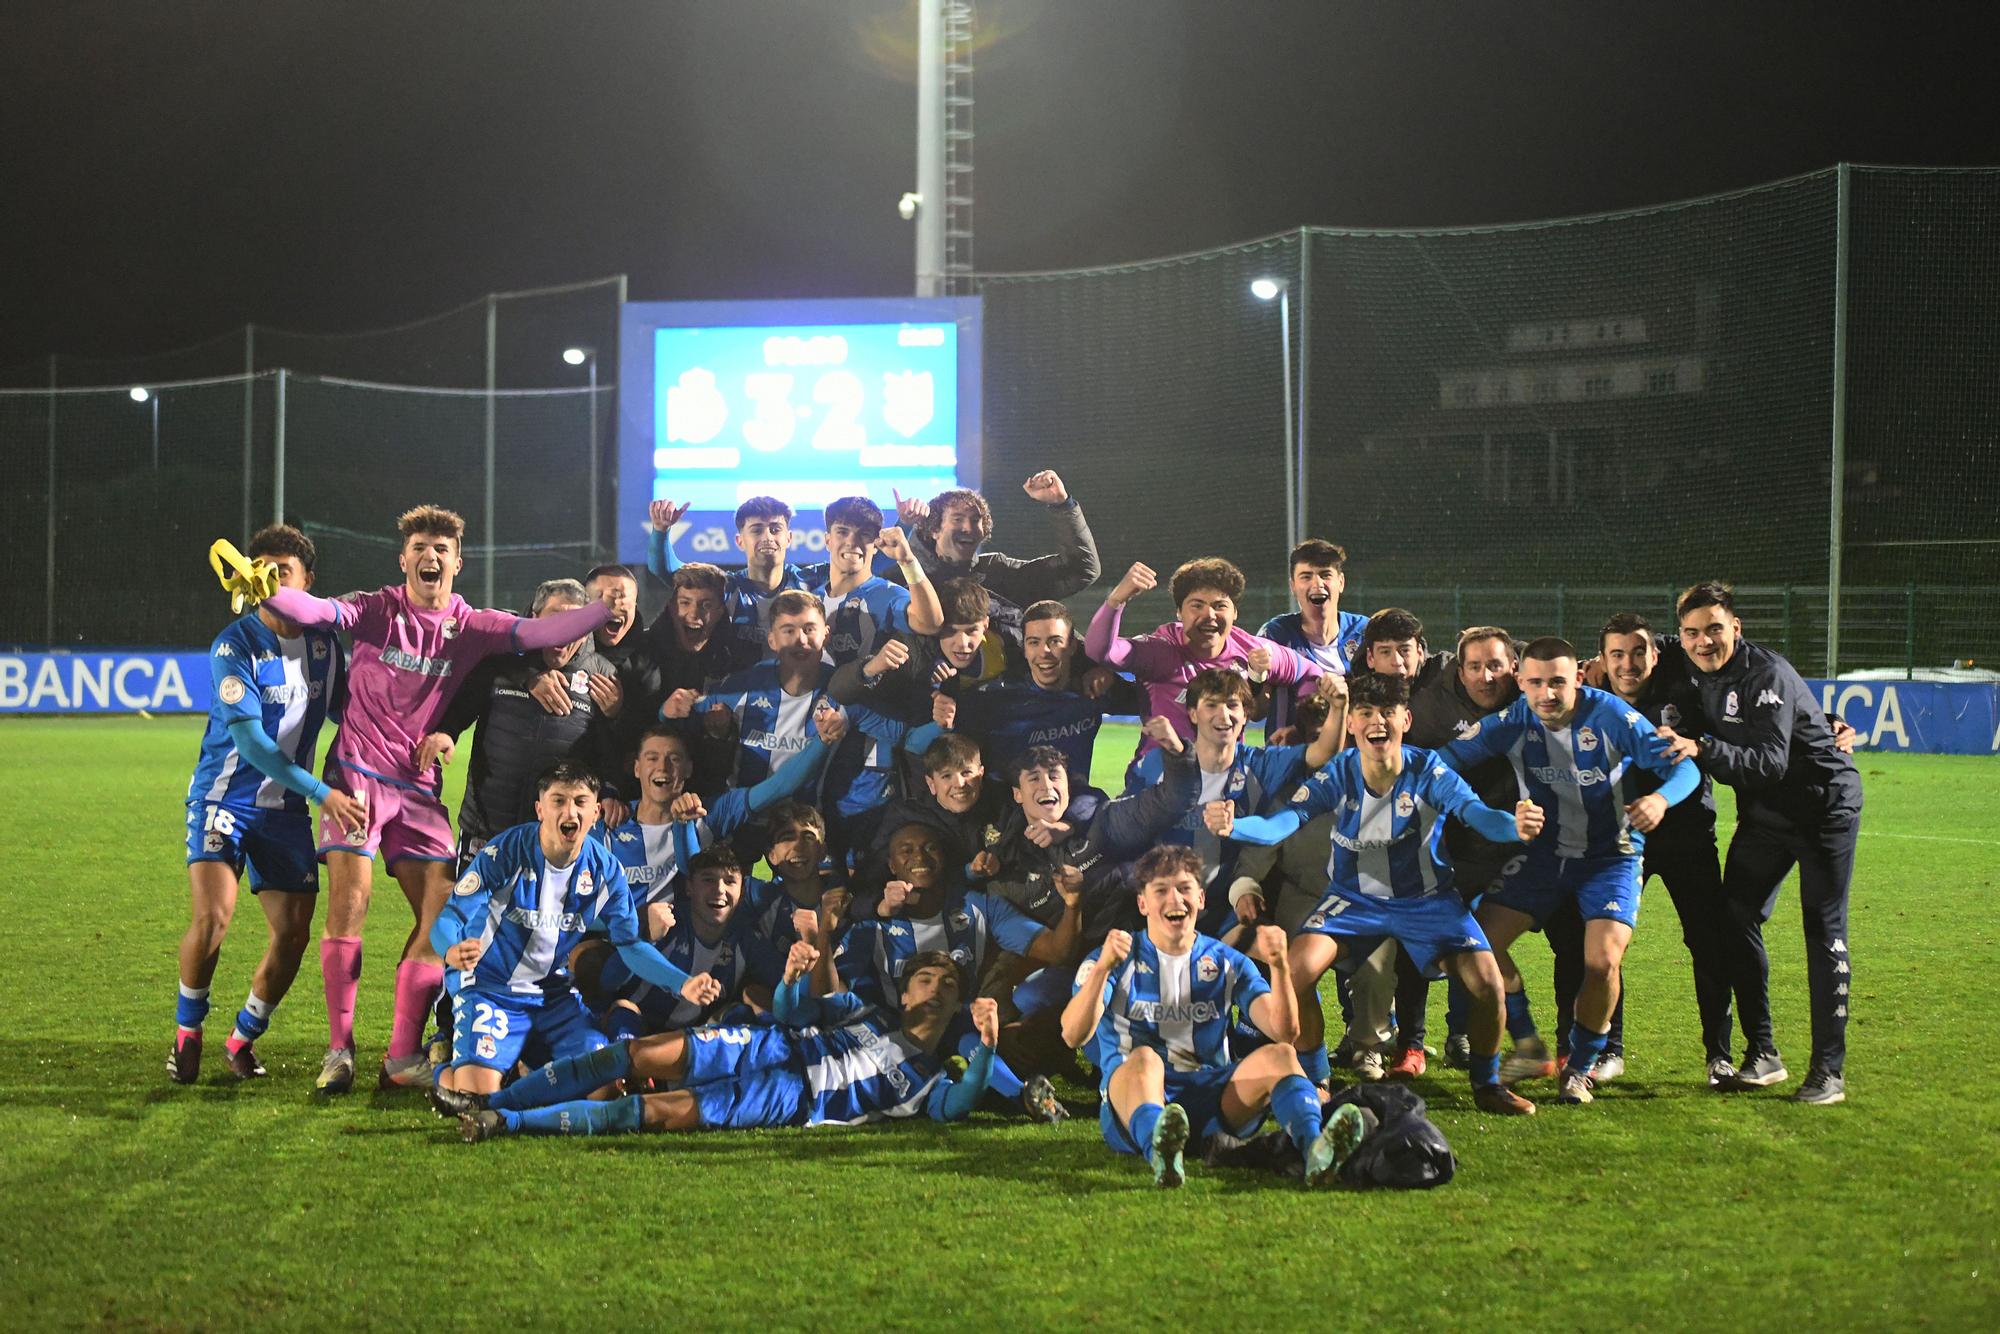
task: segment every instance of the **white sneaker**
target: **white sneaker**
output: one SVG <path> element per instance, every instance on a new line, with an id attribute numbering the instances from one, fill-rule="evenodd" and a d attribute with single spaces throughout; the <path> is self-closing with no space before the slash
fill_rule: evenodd
<path id="1" fill-rule="evenodd" d="M 1556 1063 L 1541 1037 L 1531 1037 L 1519 1041 L 1501 1062 L 1500 1071 L 1501 1084 L 1509 1086 L 1528 1079 L 1551 1078 L 1557 1074 Z"/>
<path id="2" fill-rule="evenodd" d="M 1707 1065 L 1707 1084 L 1710 1090 L 1725 1091 L 1736 1088 L 1737 1070 L 1732 1060 L 1727 1057 L 1718 1057 L 1710 1060 Z"/>
<path id="3" fill-rule="evenodd" d="M 1565 1104 L 1580 1105 L 1589 1104 L 1594 1100 L 1591 1077 L 1583 1072 L 1566 1067 L 1561 1073 L 1561 1083 L 1557 1101 Z"/>
<path id="4" fill-rule="evenodd" d="M 402 1058 L 385 1057 L 378 1080 L 378 1089 L 402 1087 L 427 1087 L 434 1082 L 435 1068 L 427 1051 L 422 1050 L 410 1056 Z"/>
<path id="5" fill-rule="evenodd" d="M 1385 1076 L 1385 1063 L 1382 1054 L 1372 1049 L 1360 1049 L 1355 1052 L 1352 1063 L 1352 1069 L 1358 1079 L 1365 1082 L 1374 1082 L 1382 1080 Z"/>
<path id="6" fill-rule="evenodd" d="M 1626 1070 L 1626 1063 L 1622 1055 L 1608 1052 L 1599 1056 L 1589 1073 L 1592 1084 L 1602 1084 L 1622 1076 Z"/>
<path id="7" fill-rule="evenodd" d="M 319 1091 L 331 1095 L 345 1094 L 351 1090 L 355 1075 L 354 1051 L 350 1048 L 333 1048 L 326 1053 L 321 1070 L 315 1080 L 315 1088 Z"/>

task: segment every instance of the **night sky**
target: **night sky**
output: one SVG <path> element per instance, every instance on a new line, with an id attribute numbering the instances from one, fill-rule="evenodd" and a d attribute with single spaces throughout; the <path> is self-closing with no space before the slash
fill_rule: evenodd
<path id="1" fill-rule="evenodd" d="M 0 10 L 0 367 L 48 354 L 133 355 L 195 341 L 250 321 L 299 330 L 339 331 L 399 322 L 503 290 L 629 272 L 634 299 L 903 294 L 911 289 L 913 233 L 894 205 L 915 183 L 914 8 L 905 0 L 605 0 L 601 3 L 65 0 Z M 1280 3 L 1257 0 L 979 0 L 976 223 L 981 270 L 1061 268 L 1172 254 L 1310 224 L 1388 227 L 1503 222 L 1628 207 L 1753 184 L 1846 161 L 1921 164 L 2000 164 L 1983 7 L 1740 4 Z"/>

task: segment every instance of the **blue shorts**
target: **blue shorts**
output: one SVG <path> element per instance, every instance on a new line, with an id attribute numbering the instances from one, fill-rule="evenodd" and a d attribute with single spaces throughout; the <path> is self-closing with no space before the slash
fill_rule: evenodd
<path id="1" fill-rule="evenodd" d="M 539 1005 L 528 1004 L 521 998 L 483 991 L 466 991 L 453 996 L 453 1066 L 473 1066 L 507 1072 L 519 1061 L 534 1068 L 558 1059 L 588 1054 L 609 1044 L 607 1037 L 593 1024 L 580 996 L 573 991 L 548 997 Z"/>
<path id="2" fill-rule="evenodd" d="M 318 892 L 317 861 L 309 813 L 212 802 L 188 802 L 186 841 L 188 864 L 205 861 L 226 862 L 240 877 L 247 863 L 252 893 L 267 889 L 308 894 Z"/>
<path id="3" fill-rule="evenodd" d="M 1300 933 L 1312 932 L 1334 937 L 1393 938 L 1401 944 L 1418 970 L 1432 979 L 1444 975 L 1438 960 L 1455 953 L 1490 950 L 1490 945 L 1474 917 L 1455 893 L 1444 892 L 1403 899 L 1328 893 L 1301 922 Z M 1372 945 L 1360 957 L 1372 952 Z"/>
<path id="4" fill-rule="evenodd" d="M 1187 1114 L 1192 1134 L 1192 1143 L 1198 1144 L 1223 1131 L 1241 1139 L 1253 1135 L 1266 1119 L 1265 1112 L 1255 1113 L 1247 1125 L 1238 1127 L 1225 1124 L 1221 1106 L 1222 1093 L 1237 1069 L 1237 1063 L 1189 1072 L 1166 1070 L 1164 1082 L 1165 1102 L 1179 1104 Z M 1109 1078 L 1122 1059 L 1105 1071 L 1100 1109 L 1100 1129 L 1107 1144 L 1117 1153 L 1143 1156 L 1147 1147 L 1138 1144 L 1115 1111 L 1108 1093 Z"/>
<path id="5" fill-rule="evenodd" d="M 806 1081 L 793 1066 L 794 1050 L 789 1032 L 774 1026 L 744 1025 L 740 1026 L 710 1026 L 688 1030 L 688 1073 L 680 1087 L 694 1097 L 701 1126 L 715 1128 L 744 1128 L 806 1124 L 810 1105 Z"/>
<path id="6" fill-rule="evenodd" d="M 1583 921 L 1614 920 L 1635 928 L 1640 905 L 1644 858 L 1638 854 L 1588 858 L 1562 858 L 1539 846 L 1507 862 L 1500 888 L 1483 896 L 1482 903 L 1495 903 L 1531 917 L 1537 930 L 1565 898 L 1575 901 Z"/>

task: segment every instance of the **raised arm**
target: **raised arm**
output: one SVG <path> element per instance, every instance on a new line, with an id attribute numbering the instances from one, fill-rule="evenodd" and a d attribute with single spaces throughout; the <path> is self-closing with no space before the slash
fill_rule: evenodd
<path id="1" fill-rule="evenodd" d="M 989 588 L 1024 607 L 1038 600 L 1066 598 L 1092 585 L 1102 572 L 1095 543 L 1079 504 L 1069 496 L 1059 474 L 1044 469 L 1028 479 L 1023 488 L 1031 498 L 1044 504 L 1056 529 L 1057 552 L 1028 560 L 989 554 L 982 572 Z"/>
<path id="2" fill-rule="evenodd" d="M 1156 586 L 1157 578 L 1151 567 L 1136 562 L 1114 587 L 1093 617 L 1086 631 L 1085 651 L 1094 661 L 1114 668 L 1124 665 L 1134 652 L 1134 642 L 1120 635 L 1123 607 L 1134 597 Z"/>
<path id="3" fill-rule="evenodd" d="M 1062 1037 L 1066 1044 L 1073 1049 L 1081 1048 L 1097 1030 L 1102 1017 L 1111 973 L 1131 952 L 1133 942 L 1130 933 L 1115 929 L 1108 933 L 1100 950 L 1083 964 L 1076 979 L 1076 988 L 1061 1016 Z"/>
<path id="4" fill-rule="evenodd" d="M 321 598 L 299 589 L 281 586 L 262 604 L 282 619 L 304 626 L 322 626 L 345 627 L 353 623 L 356 613 L 350 604 L 335 600 Z"/>
<path id="5" fill-rule="evenodd" d="M 587 606 L 565 610 L 552 615 L 517 619 L 513 627 L 513 639 L 522 652 L 565 645 L 589 635 L 609 620 L 612 611 L 608 602 L 596 601 Z"/>

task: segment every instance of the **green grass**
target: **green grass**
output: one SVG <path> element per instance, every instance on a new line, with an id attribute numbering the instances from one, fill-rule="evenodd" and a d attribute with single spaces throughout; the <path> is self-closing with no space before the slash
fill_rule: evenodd
<path id="1" fill-rule="evenodd" d="M 1132 1326 L 1206 1317 L 1307 1325 L 1324 1307 L 1365 1323 L 1662 1329 L 1770 1324 L 1991 1329 L 2000 1324 L 2000 1123 L 1993 1072 L 2000 765 L 1976 758 L 1865 756 L 1868 809 L 1853 897 L 1854 1010 L 1846 1106 L 1808 1110 L 1774 1097 L 1706 1094 L 1691 992 L 1671 905 L 1655 886 L 1627 963 L 1629 1072 L 1586 1110 L 1547 1106 L 1529 1121 L 1473 1113 L 1462 1074 L 1446 1071 L 1419 1084 L 1461 1161 L 1455 1182 L 1428 1193 L 1301 1193 L 1270 1177 L 1196 1170 L 1178 1195 L 1155 1194 L 1139 1165 L 1106 1152 L 1090 1117 L 1053 1131 L 980 1114 L 968 1124 L 462 1145 L 409 1094 L 318 1103 L 309 1092 L 326 1032 L 314 955 L 261 1048 L 274 1077 L 238 1088 L 221 1072 L 220 1041 L 262 943 L 262 920 L 246 896 L 215 982 L 214 1058 L 199 1087 L 169 1087 L 160 1068 L 171 1029 L 175 945 L 187 917 L 179 812 L 198 724 L 167 719 L 0 723 L 0 853 L 10 951 L 0 982 L 0 1323 L 8 1327 L 642 1327 L 663 1320 L 694 1327 Z M 364 1058 L 385 1045 L 395 952 L 409 924 L 396 891 L 379 878 L 359 1015 Z M 1777 1034 L 1801 1073 L 1808 1037 L 1796 896 L 1789 891 L 1771 928 Z M 1547 996 L 1547 953 L 1531 943 L 1519 952 L 1538 996 Z M 1099 748 L 1113 772 L 1129 737 L 1118 733 Z"/>

